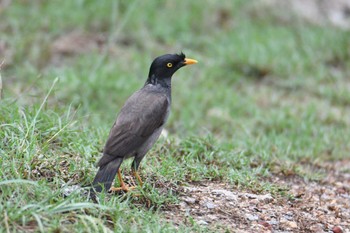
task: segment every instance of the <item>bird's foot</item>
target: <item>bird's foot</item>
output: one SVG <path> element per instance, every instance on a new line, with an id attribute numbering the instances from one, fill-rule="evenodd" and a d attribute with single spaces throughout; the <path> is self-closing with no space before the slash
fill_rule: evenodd
<path id="1" fill-rule="evenodd" d="M 110 191 L 118 192 L 121 191 L 128 192 L 136 188 L 135 186 L 130 186 L 130 187 L 126 185 L 122 185 L 121 187 L 112 187 L 111 186 Z"/>
<path id="2" fill-rule="evenodd" d="M 138 187 L 134 186 L 130 186 L 124 185 L 120 187 L 112 187 L 111 186 L 110 191 L 118 193 L 122 191 L 123 192 L 128 193 L 126 192 L 130 192 Z M 141 194 L 137 193 L 132 192 L 132 196 L 135 197 L 139 197 L 140 195 Z"/>

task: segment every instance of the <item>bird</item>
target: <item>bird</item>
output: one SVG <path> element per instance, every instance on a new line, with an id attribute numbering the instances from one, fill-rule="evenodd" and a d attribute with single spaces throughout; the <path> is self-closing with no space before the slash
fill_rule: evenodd
<path id="1" fill-rule="evenodd" d="M 129 187 L 123 182 L 120 166 L 125 159 L 134 158 L 131 167 L 132 173 L 138 181 L 139 185 L 143 185 L 142 180 L 138 173 L 138 169 L 142 160 L 155 143 L 159 137 L 169 116 L 171 104 L 171 82 L 173 74 L 182 67 L 189 65 L 195 64 L 199 61 L 190 58 L 186 58 L 185 54 L 181 52 L 180 54 L 165 54 L 154 59 L 150 67 L 148 77 L 143 87 L 130 96 L 126 101 L 119 113 L 116 120 L 111 129 L 103 150 L 102 156 L 97 164 L 98 170 L 96 175 L 92 183 L 91 193 L 106 191 L 123 191 L 128 192 L 136 186 Z M 116 175 L 118 176 L 120 187 L 111 187 Z"/>

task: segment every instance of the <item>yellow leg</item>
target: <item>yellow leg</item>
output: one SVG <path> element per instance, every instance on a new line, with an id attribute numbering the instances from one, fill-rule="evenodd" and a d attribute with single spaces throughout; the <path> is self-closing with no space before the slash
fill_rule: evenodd
<path id="1" fill-rule="evenodd" d="M 140 176 L 139 175 L 137 171 L 134 171 L 133 173 L 134 175 L 137 179 L 141 187 L 143 186 L 143 183 Z"/>
<path id="2" fill-rule="evenodd" d="M 113 191 L 123 191 L 127 192 L 135 188 L 136 187 L 129 187 L 126 185 L 125 184 L 122 178 L 122 176 L 120 170 L 121 169 L 118 169 L 118 173 L 117 174 L 120 185 L 120 187 L 116 188 L 118 187 L 111 187 L 110 190 Z"/>

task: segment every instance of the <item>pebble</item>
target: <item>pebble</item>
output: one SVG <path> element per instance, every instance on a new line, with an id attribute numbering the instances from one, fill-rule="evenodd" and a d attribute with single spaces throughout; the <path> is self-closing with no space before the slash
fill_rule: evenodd
<path id="1" fill-rule="evenodd" d="M 253 199 L 249 200 L 249 203 L 253 205 L 257 205 L 259 202 L 259 200 L 257 199 Z"/>
<path id="2" fill-rule="evenodd" d="M 182 199 L 184 200 L 182 201 L 184 201 L 188 204 L 194 204 L 196 201 L 196 199 L 191 197 L 186 197 Z"/>
<path id="3" fill-rule="evenodd" d="M 339 226 L 335 226 L 332 228 L 332 232 L 335 233 L 343 233 L 343 229 Z"/>
<path id="4" fill-rule="evenodd" d="M 292 228 L 293 229 L 298 228 L 298 226 L 296 222 L 292 221 L 285 220 L 281 220 L 280 223 L 286 227 L 288 228 Z"/>
<path id="5" fill-rule="evenodd" d="M 272 225 L 265 221 L 261 221 L 257 223 L 259 224 L 270 230 L 272 230 Z"/>
<path id="6" fill-rule="evenodd" d="M 217 206 L 213 203 L 209 201 L 209 202 L 204 203 L 204 204 L 208 209 L 212 209 L 216 207 Z"/>
<path id="7" fill-rule="evenodd" d="M 248 213 L 244 215 L 246 216 L 245 217 L 250 221 L 255 221 L 259 219 L 260 218 L 256 215 L 253 215 Z"/>
<path id="8" fill-rule="evenodd" d="M 273 197 L 269 193 L 264 195 L 259 195 L 248 193 L 246 193 L 245 196 L 246 197 L 249 199 L 256 199 L 260 201 L 262 201 L 266 203 L 268 203 L 272 201 L 273 201 Z"/>
<path id="9" fill-rule="evenodd" d="M 268 194 L 258 196 L 258 199 L 266 203 L 269 203 L 273 201 L 274 200 L 272 196 L 270 196 L 272 195 L 268 193 Z"/>
<path id="10" fill-rule="evenodd" d="M 249 193 L 246 193 L 245 196 L 250 199 L 257 199 L 258 197 L 258 195 Z"/>
<path id="11" fill-rule="evenodd" d="M 285 212 L 287 213 L 283 214 L 283 217 L 287 220 L 292 220 L 293 218 L 293 213 L 291 212 Z"/>
<path id="12" fill-rule="evenodd" d="M 198 222 L 197 220 L 197 224 L 202 225 L 208 225 L 208 222 L 207 222 L 203 220 L 199 220 Z"/>
<path id="13" fill-rule="evenodd" d="M 80 186 L 76 185 L 70 185 L 72 186 L 67 186 L 62 188 L 62 192 L 65 197 L 69 196 L 70 195 L 74 192 L 77 191 L 82 192 L 84 191 Z"/>
<path id="14" fill-rule="evenodd" d="M 234 201 L 238 201 L 238 196 L 233 193 L 233 192 L 226 190 L 212 190 L 212 194 L 217 195 L 221 195 L 225 196 L 226 200 Z"/>
<path id="15" fill-rule="evenodd" d="M 321 224 L 315 224 L 311 226 L 310 229 L 312 232 L 319 233 L 324 232 L 323 227 L 323 225 Z"/>
<path id="16" fill-rule="evenodd" d="M 182 201 L 179 203 L 179 206 L 182 208 L 186 208 L 187 206 L 186 202 Z"/>
<path id="17" fill-rule="evenodd" d="M 218 217 L 214 215 L 209 215 L 206 217 L 212 221 L 214 221 L 218 219 Z"/>
<path id="18" fill-rule="evenodd" d="M 272 225 L 278 225 L 279 223 L 277 220 L 273 219 L 269 221 L 267 221 L 267 222 Z"/>
<path id="19" fill-rule="evenodd" d="M 288 221 L 287 224 L 289 227 L 294 228 L 298 228 L 298 226 L 296 222 L 292 221 Z"/>

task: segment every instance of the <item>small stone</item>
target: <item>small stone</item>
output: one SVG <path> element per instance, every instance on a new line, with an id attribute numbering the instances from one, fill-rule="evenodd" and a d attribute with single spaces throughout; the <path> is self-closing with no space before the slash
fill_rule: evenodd
<path id="1" fill-rule="evenodd" d="M 216 195 L 221 195 L 225 196 L 226 200 L 234 201 L 237 202 L 238 200 L 237 194 L 236 196 L 233 192 L 226 190 L 212 190 L 212 193 Z"/>
<path id="2" fill-rule="evenodd" d="M 324 232 L 323 227 L 323 225 L 321 224 L 315 224 L 311 226 L 310 229 L 311 231 L 317 233 Z"/>
<path id="3" fill-rule="evenodd" d="M 286 221 L 285 224 L 287 227 L 295 229 L 296 228 L 298 228 L 298 226 L 296 222 L 292 221 Z"/>
<path id="4" fill-rule="evenodd" d="M 332 229 L 333 233 L 343 233 L 343 229 L 339 226 L 334 226 Z"/>
<path id="5" fill-rule="evenodd" d="M 188 204 L 194 204 L 196 201 L 196 199 L 191 197 L 186 197 L 182 200 L 184 201 Z"/>
<path id="6" fill-rule="evenodd" d="M 246 193 L 245 196 L 250 199 L 257 199 L 258 197 L 258 195 L 249 193 Z"/>
<path id="7" fill-rule="evenodd" d="M 193 187 L 182 187 L 184 188 L 184 192 L 196 192 L 198 189 L 199 188 Z"/>
<path id="8" fill-rule="evenodd" d="M 272 225 L 278 225 L 279 222 L 277 220 L 273 219 L 269 221 L 267 221 L 267 222 Z"/>
<path id="9" fill-rule="evenodd" d="M 333 223 L 336 224 L 340 224 L 342 220 L 340 219 L 342 218 L 336 218 Z"/>
<path id="10" fill-rule="evenodd" d="M 231 202 L 226 203 L 229 205 L 230 205 L 234 206 L 235 204 L 235 203 L 231 201 Z"/>
<path id="11" fill-rule="evenodd" d="M 186 202 L 182 201 L 179 203 L 179 206 L 182 208 L 186 208 L 187 206 Z"/>
<path id="12" fill-rule="evenodd" d="M 198 222 L 197 220 L 197 224 L 202 225 L 208 225 L 208 222 L 207 222 L 203 220 L 199 220 Z"/>
<path id="13" fill-rule="evenodd" d="M 269 222 L 264 221 L 261 221 L 257 223 L 259 224 L 270 230 L 272 230 L 272 228 L 271 224 L 267 223 Z"/>
<path id="14" fill-rule="evenodd" d="M 218 219 L 218 217 L 214 215 L 209 215 L 206 217 L 212 221 L 214 221 Z"/>
<path id="15" fill-rule="evenodd" d="M 65 197 L 67 197 L 73 193 L 74 192 L 84 192 L 84 191 L 80 186 L 76 185 L 71 185 L 73 186 L 66 186 L 62 188 L 62 192 Z"/>
<path id="16" fill-rule="evenodd" d="M 255 222 L 251 223 L 249 228 L 250 228 L 251 231 L 248 232 L 258 232 L 271 233 L 271 231 L 270 230 L 266 228 L 262 225 L 258 223 L 253 223 Z M 246 232 L 248 231 L 236 231 L 240 233 Z"/>
<path id="17" fill-rule="evenodd" d="M 250 221 L 255 221 L 259 219 L 260 218 L 256 215 L 253 215 L 248 213 L 244 215 L 246 216 L 245 217 Z"/>
<path id="18" fill-rule="evenodd" d="M 209 209 L 212 209 L 216 207 L 217 206 L 213 203 L 211 202 L 207 202 L 203 204 Z"/>
<path id="19" fill-rule="evenodd" d="M 293 213 L 291 212 L 285 212 L 287 213 L 283 214 L 283 217 L 287 220 L 292 220 L 293 218 Z"/>
<path id="20" fill-rule="evenodd" d="M 268 194 L 258 196 L 258 198 L 261 202 L 262 201 L 266 203 L 269 203 L 273 201 L 274 200 L 272 196 L 270 196 L 272 195 L 268 193 Z"/>
<path id="21" fill-rule="evenodd" d="M 323 200 L 330 200 L 333 198 L 331 196 L 325 193 L 323 194 L 322 194 L 320 198 Z"/>
<path id="22" fill-rule="evenodd" d="M 257 205 L 259 202 L 259 200 L 257 199 L 253 199 L 249 200 L 249 203 L 253 205 Z"/>

